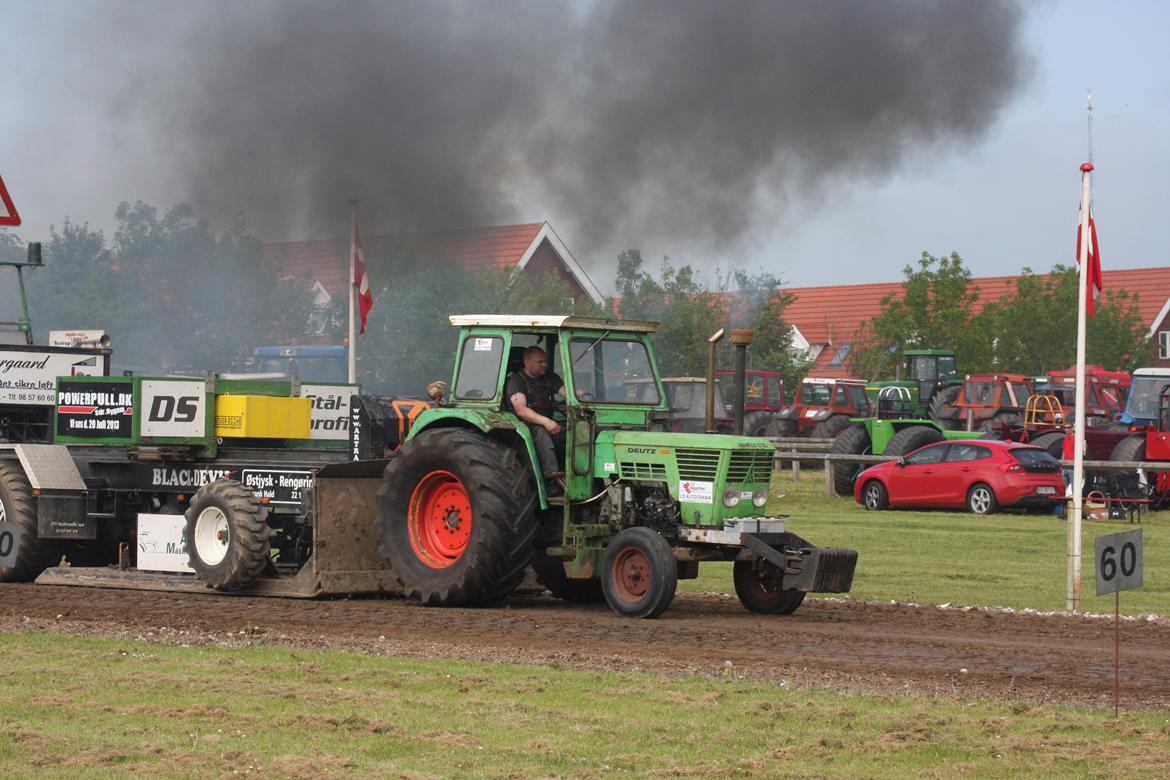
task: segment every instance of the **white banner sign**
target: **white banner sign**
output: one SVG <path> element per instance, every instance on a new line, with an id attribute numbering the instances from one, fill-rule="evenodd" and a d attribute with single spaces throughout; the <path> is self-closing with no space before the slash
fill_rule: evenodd
<path id="1" fill-rule="evenodd" d="M 106 373 L 107 355 L 98 353 L 92 354 L 0 349 L 0 404 L 21 405 L 55 405 L 55 379 L 60 376 L 100 376 Z"/>
<path id="2" fill-rule="evenodd" d="M 146 571 L 193 572 L 188 563 L 188 553 L 184 539 L 185 519 L 184 515 L 143 513 L 138 515 L 137 540 L 138 549 L 137 558 L 137 569 Z"/>
<path id="3" fill-rule="evenodd" d="M 360 392 L 359 385 L 341 385 L 301 384 L 301 397 L 312 398 L 311 417 L 311 440 L 349 440 L 350 397 Z"/>

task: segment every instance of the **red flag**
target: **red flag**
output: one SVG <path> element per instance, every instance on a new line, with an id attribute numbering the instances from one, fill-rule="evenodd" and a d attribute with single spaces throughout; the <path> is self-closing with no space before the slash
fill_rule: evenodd
<path id="1" fill-rule="evenodd" d="M 1088 267 L 1086 278 L 1086 313 L 1091 319 L 1094 315 L 1094 302 L 1100 294 L 1103 287 L 1097 235 L 1094 221 L 1090 208 L 1088 223 L 1089 232 Z M 1078 221 L 1076 256 L 1079 269 L 1080 264 L 1082 241 L 1081 226 Z"/>
<path id="2" fill-rule="evenodd" d="M 357 291 L 360 314 L 360 332 L 364 334 L 366 327 L 368 312 L 373 308 L 373 299 L 365 266 L 363 249 L 361 243 L 355 215 L 353 227 L 354 235 L 354 253 L 353 264 L 354 274 L 352 282 Z"/>

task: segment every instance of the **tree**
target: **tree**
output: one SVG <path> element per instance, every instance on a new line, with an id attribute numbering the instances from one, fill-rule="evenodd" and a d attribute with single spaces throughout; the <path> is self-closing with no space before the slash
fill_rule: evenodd
<path id="1" fill-rule="evenodd" d="M 675 270 L 664 257 L 659 281 L 643 269 L 643 260 L 639 249 L 629 249 L 619 255 L 616 282 L 617 298 L 610 301 L 610 307 L 625 319 L 657 321 L 660 327 L 652 339 L 659 368 L 663 375 L 705 375 L 707 363 L 707 338 L 726 324 L 726 303 L 695 280 L 693 269 L 688 265 Z"/>
<path id="2" fill-rule="evenodd" d="M 908 265 L 904 270 L 905 280 L 900 294 L 895 293 L 885 296 L 881 302 L 882 311 L 867 324 L 859 338 L 860 346 L 853 351 L 849 363 L 852 373 L 869 378 L 884 378 L 892 375 L 904 350 L 910 348 L 948 348 L 956 350 L 960 366 L 975 366 L 986 361 L 990 343 L 985 334 L 972 329 L 974 309 L 979 297 L 979 288 L 971 284 L 971 275 L 957 252 L 941 259 L 923 252 L 916 269 Z"/>
<path id="3" fill-rule="evenodd" d="M 1036 375 L 1075 364 L 1079 278 L 1077 269 L 1057 264 L 1047 276 L 1036 275 L 1027 267 L 1014 283 L 1014 290 L 987 306 L 975 319 L 973 328 L 995 335 L 995 347 L 989 369 Z M 1112 369 L 1125 369 L 1134 365 L 1148 354 L 1149 345 L 1145 341 L 1145 328 L 1135 303 L 1137 298 L 1124 290 L 1107 289 L 1096 304 L 1094 317 L 1086 322 L 1086 361 Z"/>
<path id="4" fill-rule="evenodd" d="M 794 297 L 783 290 L 780 278 L 764 271 L 752 277 L 737 269 L 733 277 L 737 288 L 734 297 L 743 306 L 732 306 L 730 327 L 749 327 L 753 332 L 753 342 L 747 353 L 748 368 L 780 371 L 787 391 L 790 396 L 811 366 L 812 361 L 794 349 L 793 328 L 784 318 L 784 310 Z"/>

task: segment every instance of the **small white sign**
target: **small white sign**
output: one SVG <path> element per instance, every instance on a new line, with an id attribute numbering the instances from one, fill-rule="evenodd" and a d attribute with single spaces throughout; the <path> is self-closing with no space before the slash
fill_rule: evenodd
<path id="1" fill-rule="evenodd" d="M 206 393 L 204 380 L 200 379 L 182 380 L 143 380 L 141 384 L 140 421 L 140 431 L 143 436 L 202 438 L 206 431 Z"/>
<path id="2" fill-rule="evenodd" d="M 184 533 L 186 521 L 184 515 L 140 513 L 138 517 L 137 530 L 137 568 L 144 571 L 189 572 L 193 571 L 188 564 L 188 554 L 184 538 Z"/>
<path id="3" fill-rule="evenodd" d="M 819 410 L 815 409 L 807 409 L 804 416 L 808 418 L 815 417 Z"/>
<path id="4" fill-rule="evenodd" d="M 1097 537 L 1095 541 L 1095 555 L 1097 566 L 1096 591 L 1098 596 L 1123 590 L 1138 588 L 1143 585 L 1143 546 L 1141 528 L 1130 531 Z"/>
<path id="5" fill-rule="evenodd" d="M 606 462 L 604 465 L 604 470 L 607 472 L 615 472 L 616 470 L 615 463 Z"/>
<path id="6" fill-rule="evenodd" d="M 49 346 L 58 347 L 73 347 L 80 346 L 99 347 L 103 338 L 108 334 L 103 330 L 80 329 L 76 330 L 49 330 Z"/>
<path id="7" fill-rule="evenodd" d="M 301 384 L 300 396 L 310 398 L 312 402 L 311 413 L 311 430 L 310 439 L 315 440 L 349 440 L 350 396 L 360 393 L 360 385 L 350 385 Z"/>
<path id="8" fill-rule="evenodd" d="M 680 480 L 679 485 L 679 498 L 680 502 L 710 504 L 714 503 L 714 482 L 686 480 Z"/>
<path id="9" fill-rule="evenodd" d="M 474 343 L 474 351 L 492 351 L 493 339 L 485 337 L 476 337 Z"/>

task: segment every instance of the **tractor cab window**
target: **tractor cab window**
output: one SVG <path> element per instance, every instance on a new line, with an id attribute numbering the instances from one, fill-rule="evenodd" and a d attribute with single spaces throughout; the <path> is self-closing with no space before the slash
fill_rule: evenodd
<path id="1" fill-rule="evenodd" d="M 765 381 L 764 377 L 758 376 L 751 376 L 746 378 L 745 385 L 745 395 L 747 403 L 763 403 L 765 396 L 764 389 Z"/>
<path id="2" fill-rule="evenodd" d="M 1135 376 L 1132 384 L 1127 411 L 1132 416 L 1136 418 L 1153 419 L 1157 416 L 1159 396 L 1163 387 L 1170 383 L 1170 377 L 1162 376 Z"/>
<path id="3" fill-rule="evenodd" d="M 496 336 L 472 336 L 464 338 L 454 394 L 456 399 L 489 399 L 495 397 L 498 387 L 503 349 L 503 338 Z"/>
<path id="4" fill-rule="evenodd" d="M 649 356 L 645 347 L 640 341 L 599 336 L 591 338 L 580 337 L 570 340 L 570 365 L 565 373 L 571 374 L 574 393 L 579 400 L 585 403 L 633 403 L 657 405 L 660 400 Z M 636 392 L 630 393 L 630 386 L 637 386 Z"/>
<path id="5" fill-rule="evenodd" d="M 955 356 L 939 356 L 937 359 L 937 371 L 936 378 L 953 378 L 958 376 L 956 360 Z"/>
<path id="6" fill-rule="evenodd" d="M 833 388 L 829 385 L 805 383 L 802 387 L 802 401 L 805 405 L 814 406 L 828 406 L 830 402 Z"/>
<path id="7" fill-rule="evenodd" d="M 846 408 L 850 405 L 850 400 L 847 386 L 840 385 L 836 388 L 834 405 L 841 408 Z"/>
<path id="8" fill-rule="evenodd" d="M 770 406 L 778 406 L 783 403 L 782 399 L 781 384 L 779 380 L 770 376 L 767 380 L 767 404 Z"/>
<path id="9" fill-rule="evenodd" d="M 868 409 L 868 400 L 865 394 L 864 388 L 857 386 L 847 386 L 846 388 L 852 407 L 856 409 L 859 413 L 864 415 Z"/>
<path id="10" fill-rule="evenodd" d="M 993 403 L 995 399 L 995 382 L 968 382 L 965 388 L 965 399 L 967 404 L 972 405 L 989 405 Z"/>

